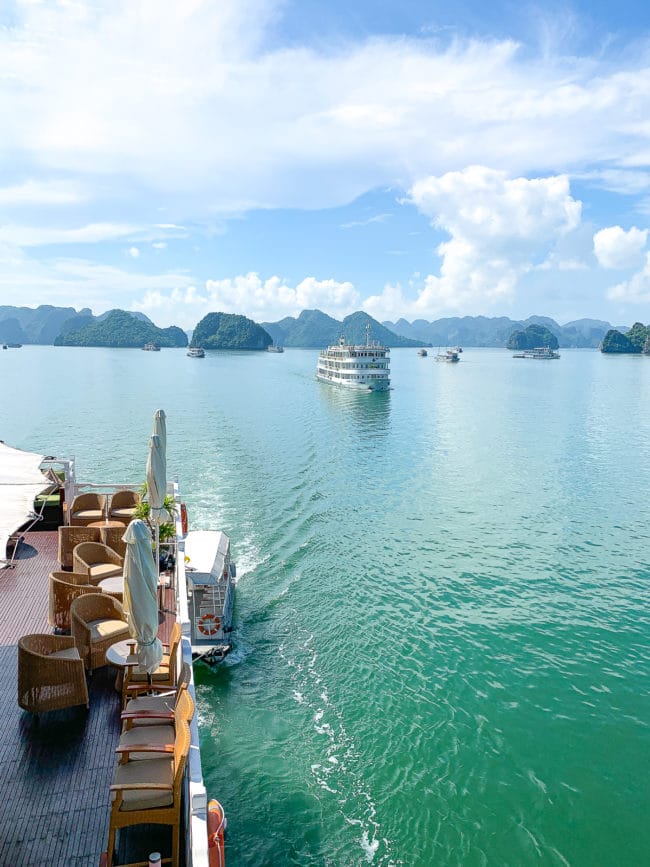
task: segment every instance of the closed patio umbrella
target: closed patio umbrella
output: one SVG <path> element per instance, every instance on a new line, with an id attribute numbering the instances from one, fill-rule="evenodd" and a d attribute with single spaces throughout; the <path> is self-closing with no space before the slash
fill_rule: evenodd
<path id="1" fill-rule="evenodd" d="M 124 581 L 123 604 L 132 637 L 137 640 L 137 652 L 139 664 L 150 674 L 159 666 L 163 655 L 162 645 L 157 636 L 158 630 L 158 614 L 157 593 L 158 577 L 152 557 L 150 532 L 145 522 L 140 519 L 134 519 L 128 526 L 123 537 L 126 547 L 124 563 Z"/>
<path id="2" fill-rule="evenodd" d="M 159 568 L 159 526 L 164 520 L 167 513 L 164 507 L 166 491 L 166 458 L 164 444 L 167 436 L 161 437 L 154 433 L 150 439 L 146 471 L 146 477 L 150 519 L 155 527 L 156 551 L 156 567 Z"/>

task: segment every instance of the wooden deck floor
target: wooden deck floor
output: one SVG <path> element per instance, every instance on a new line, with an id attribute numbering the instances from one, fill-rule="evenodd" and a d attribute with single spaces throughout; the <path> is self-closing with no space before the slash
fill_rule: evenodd
<path id="1" fill-rule="evenodd" d="M 119 737 L 120 697 L 114 688 L 116 672 L 109 667 L 99 669 L 89 680 L 90 710 L 76 708 L 44 714 L 37 718 L 21 710 L 17 703 L 17 641 L 20 636 L 34 632 L 51 632 L 47 619 L 48 573 L 57 567 L 57 533 L 48 531 L 28 533 L 19 548 L 15 569 L 0 570 L 0 796 L 0 867 L 74 867 L 97 867 L 108 838 L 109 788 L 116 760 L 114 751 Z M 145 829 L 123 835 L 121 861 L 145 859 L 150 851 L 159 850 L 165 853 L 169 846 L 167 829 Z M 170 624 L 170 617 L 159 633 L 164 641 L 167 637 Z"/>

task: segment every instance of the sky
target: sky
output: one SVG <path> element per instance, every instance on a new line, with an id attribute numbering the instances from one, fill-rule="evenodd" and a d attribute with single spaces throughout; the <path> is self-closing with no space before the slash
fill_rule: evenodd
<path id="1" fill-rule="evenodd" d="M 463 315 L 551 316 L 562 323 L 586 316 L 621 324 L 650 320 L 650 5 L 639 2 L 540 3 L 418 0 L 151 0 L 0 0 L 0 304 L 89 307 L 97 314 L 116 307 L 146 313 L 157 325 L 191 328 L 208 312 L 231 312 L 270 322 L 316 307 L 339 319 L 360 308 L 383 322 Z"/>

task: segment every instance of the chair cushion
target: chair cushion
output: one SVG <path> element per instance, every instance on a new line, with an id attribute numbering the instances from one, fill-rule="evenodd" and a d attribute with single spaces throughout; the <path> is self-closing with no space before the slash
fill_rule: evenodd
<path id="1" fill-rule="evenodd" d="M 101 520 L 104 516 L 103 510 L 95 509 L 89 509 L 85 510 L 80 510 L 73 513 L 73 517 L 80 519 L 89 520 Z"/>
<path id="2" fill-rule="evenodd" d="M 114 778 L 114 784 L 145 783 L 164 783 L 173 786 L 173 760 L 169 758 L 157 758 L 142 762 L 128 762 L 117 766 Z M 173 791 L 149 790 L 141 790 L 124 791 L 121 811 L 127 811 L 169 806 L 173 803 Z"/>
<path id="3" fill-rule="evenodd" d="M 125 710 L 130 713 L 149 711 L 166 711 L 173 712 L 176 700 L 176 692 L 165 695 L 143 696 L 133 698 L 128 701 Z M 148 727 L 166 725 L 169 729 L 169 726 L 173 726 L 173 720 L 166 721 L 158 719 L 136 719 L 129 722 L 135 727 L 146 726 Z"/>
<path id="4" fill-rule="evenodd" d="M 121 620 L 117 620 L 104 619 L 100 620 L 91 621 L 86 625 L 90 628 L 91 641 L 101 641 L 107 638 L 112 638 L 123 634 L 126 638 L 129 634 L 128 624 Z"/>
<path id="5" fill-rule="evenodd" d="M 117 518 L 131 518 L 135 513 L 135 507 L 126 507 L 120 508 L 111 509 L 110 515 Z"/>
<path id="6" fill-rule="evenodd" d="M 76 647 L 72 647 L 50 653 L 48 656 L 50 658 L 54 658 L 70 660 L 80 660 L 80 656 Z"/>
<path id="7" fill-rule="evenodd" d="M 160 666 L 155 670 L 151 676 L 153 681 L 168 681 L 170 676 L 169 671 L 169 657 L 164 655 Z M 147 682 L 147 673 L 136 668 L 131 673 L 130 678 L 131 682 Z"/>
<path id="8" fill-rule="evenodd" d="M 123 567 L 109 563 L 99 563 L 90 565 L 89 568 L 90 576 L 94 581 L 117 575 L 121 575 L 123 571 Z"/>
<path id="9" fill-rule="evenodd" d="M 144 733 L 142 727 L 133 728 L 123 733 L 120 738 L 119 747 L 137 746 L 146 743 L 150 745 L 162 746 L 174 743 L 174 730 L 173 726 L 163 724 L 154 726 L 149 726 Z M 151 760 L 162 757 L 160 754 L 148 752 L 131 752 L 129 755 L 129 760 Z"/>

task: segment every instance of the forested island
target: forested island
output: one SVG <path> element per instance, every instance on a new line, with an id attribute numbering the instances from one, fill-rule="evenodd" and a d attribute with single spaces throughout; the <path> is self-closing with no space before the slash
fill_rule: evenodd
<path id="1" fill-rule="evenodd" d="M 210 313 L 199 322 L 193 332 L 191 345 L 208 349 L 235 350 L 266 350 L 273 342 L 272 337 L 259 325 L 246 317 L 241 315 L 221 313 Z"/>
<path id="2" fill-rule="evenodd" d="M 537 324 L 531 324 L 526 329 L 514 331 L 510 336 L 505 347 L 510 350 L 531 350 L 535 348 L 546 347 L 553 349 L 558 349 L 559 345 L 558 339 L 547 327 Z"/>
<path id="3" fill-rule="evenodd" d="M 603 353 L 622 354 L 639 354 L 641 353 L 650 354 L 650 326 L 644 326 L 641 322 L 636 322 L 629 331 L 624 334 L 616 329 L 610 329 L 603 339 L 600 348 Z"/>
<path id="4" fill-rule="evenodd" d="M 160 329 L 148 320 L 144 321 L 128 312 L 120 310 L 115 310 L 98 320 L 92 319 L 80 328 L 69 330 L 64 325 L 64 329 L 54 340 L 54 346 L 70 346 L 132 348 L 143 348 L 146 343 L 154 343 L 161 347 L 185 347 L 188 343 L 188 338 L 184 331 L 176 326 Z"/>

